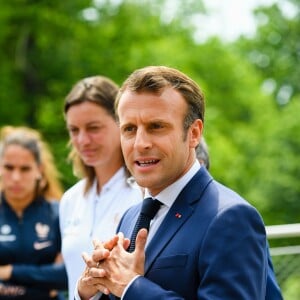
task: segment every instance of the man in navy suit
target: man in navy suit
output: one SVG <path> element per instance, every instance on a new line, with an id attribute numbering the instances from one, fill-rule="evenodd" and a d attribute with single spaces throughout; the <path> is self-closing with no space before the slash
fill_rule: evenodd
<path id="1" fill-rule="evenodd" d="M 132 73 L 123 85 L 118 96 L 116 107 L 120 125 L 122 148 L 127 166 L 139 185 L 145 188 L 145 196 L 157 199 L 163 204 L 152 221 L 149 231 L 141 228 L 136 239 L 136 249 L 131 253 L 127 251 L 129 240 L 142 205 L 134 206 L 125 213 L 119 225 L 119 234 L 104 244 L 98 242 L 91 257 L 85 254 L 84 258 L 88 267 L 78 282 L 78 295 L 82 299 L 88 299 L 94 295 L 96 300 L 99 294 L 120 297 L 125 300 L 181 299 L 216 300 L 268 300 L 282 299 L 276 281 L 269 277 L 268 260 L 269 256 L 265 228 L 262 218 L 255 208 L 235 192 L 215 181 L 205 167 L 201 167 L 196 157 L 195 149 L 201 139 L 204 121 L 204 96 L 196 83 L 184 74 L 175 69 L 160 66 L 140 69 Z"/>

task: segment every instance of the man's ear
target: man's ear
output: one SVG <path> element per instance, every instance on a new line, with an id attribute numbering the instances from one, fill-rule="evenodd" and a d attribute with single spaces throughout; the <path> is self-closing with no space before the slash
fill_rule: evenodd
<path id="1" fill-rule="evenodd" d="M 190 128 L 190 146 L 191 148 L 195 148 L 200 142 L 201 136 L 202 136 L 203 128 L 203 124 L 202 120 L 198 119 L 196 119 L 192 124 Z"/>

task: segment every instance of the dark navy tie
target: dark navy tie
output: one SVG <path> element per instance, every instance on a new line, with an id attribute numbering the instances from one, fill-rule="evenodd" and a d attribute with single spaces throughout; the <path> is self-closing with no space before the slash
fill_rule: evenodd
<path id="1" fill-rule="evenodd" d="M 148 230 L 149 231 L 150 222 L 154 217 L 158 211 L 162 203 L 159 201 L 150 197 L 151 198 L 145 198 L 143 201 L 142 207 L 140 213 L 140 214 L 135 225 L 130 241 L 130 245 L 128 249 L 128 252 L 133 252 L 135 248 L 135 243 L 137 234 L 140 229 L 144 228 Z"/>

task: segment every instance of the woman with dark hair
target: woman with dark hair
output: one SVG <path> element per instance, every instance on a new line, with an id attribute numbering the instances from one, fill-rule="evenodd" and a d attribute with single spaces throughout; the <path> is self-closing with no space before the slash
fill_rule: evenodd
<path id="1" fill-rule="evenodd" d="M 0 204 L 0 299 L 33 300 L 64 299 L 63 294 L 57 290 L 67 289 L 67 277 L 60 251 L 61 247 L 61 240 L 58 216 L 58 201 L 63 193 L 58 177 L 58 172 L 53 161 L 53 156 L 39 133 L 35 130 L 25 127 L 16 127 L 6 126 L 1 129 L 0 154 L 0 189 L 1 193 Z"/>

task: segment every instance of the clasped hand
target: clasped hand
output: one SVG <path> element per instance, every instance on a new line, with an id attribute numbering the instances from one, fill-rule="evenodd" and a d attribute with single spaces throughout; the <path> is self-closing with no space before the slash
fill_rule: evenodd
<path id="1" fill-rule="evenodd" d="M 122 295 L 124 290 L 133 278 L 139 275 L 144 275 L 145 251 L 145 246 L 147 238 L 147 229 L 141 229 L 138 234 L 136 240 L 136 247 L 134 252 L 130 253 L 125 250 L 129 247 L 130 240 L 123 237 L 123 233 L 119 233 L 110 240 L 104 243 L 97 241 L 98 240 L 93 241 L 94 249 L 91 256 L 84 252 L 82 256 L 86 264 L 86 268 L 78 283 L 78 290 L 80 297 L 84 300 L 90 298 L 99 292 L 106 294 L 111 293 L 118 297 Z"/>

